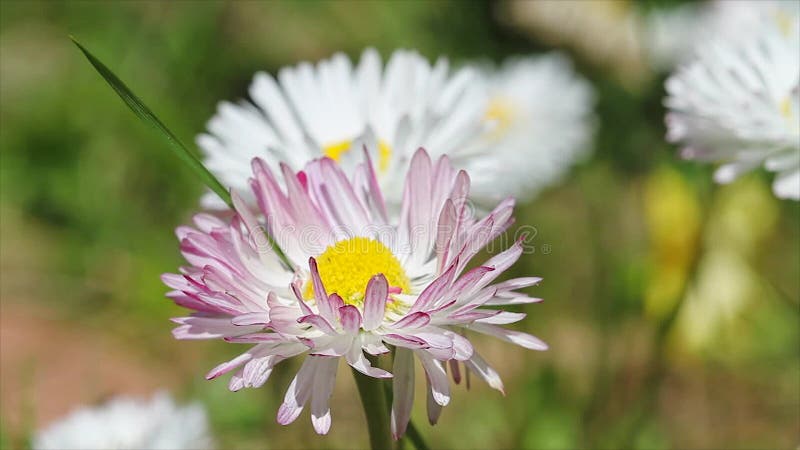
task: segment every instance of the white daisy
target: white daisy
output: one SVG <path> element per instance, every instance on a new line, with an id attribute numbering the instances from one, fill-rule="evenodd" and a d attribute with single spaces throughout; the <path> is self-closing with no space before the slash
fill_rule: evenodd
<path id="1" fill-rule="evenodd" d="M 800 8 L 800 3 L 792 0 L 752 0 L 728 1 L 721 0 L 707 3 L 688 3 L 675 8 L 657 9 L 648 13 L 642 18 L 641 33 L 644 49 L 653 66 L 657 69 L 669 69 L 682 62 L 688 61 L 695 56 L 695 50 L 697 46 L 711 39 L 744 42 L 753 38 L 765 24 L 772 22 L 786 34 L 792 32 L 792 17 L 797 15 Z"/>
<path id="2" fill-rule="evenodd" d="M 794 0 L 744 0 L 734 1 L 718 0 L 711 3 L 704 14 L 700 17 L 701 21 L 699 27 L 705 29 L 705 37 L 735 40 L 739 42 L 744 42 L 750 39 L 761 30 L 764 25 L 777 27 L 780 32 L 788 36 L 797 36 L 798 31 L 796 23 L 797 17 L 800 12 L 800 3 Z"/>
<path id="3" fill-rule="evenodd" d="M 667 71 L 673 69 L 677 63 L 685 60 L 692 54 L 692 50 L 697 43 L 701 42 L 700 35 L 704 28 L 698 25 L 703 22 L 708 13 L 706 4 L 687 3 L 677 7 L 666 9 L 657 9 L 643 15 L 639 28 L 643 50 L 649 62 L 654 69 Z"/>
<path id="4" fill-rule="evenodd" d="M 537 194 L 541 189 L 558 181 L 574 163 L 587 153 L 594 130 L 593 110 L 594 104 L 594 93 L 590 84 L 574 72 L 570 62 L 564 55 L 554 53 L 542 56 L 533 56 L 510 59 L 497 71 L 484 71 L 482 80 L 490 97 L 485 114 L 488 129 L 481 139 L 460 154 L 451 155 L 455 164 L 473 174 L 473 196 L 484 203 L 495 202 L 507 195 L 530 198 Z"/>
<path id="5" fill-rule="evenodd" d="M 422 146 L 435 150 L 434 156 L 454 152 L 482 132 L 482 118 L 486 100 L 482 90 L 474 87 L 477 74 L 469 68 L 450 73 L 447 60 L 440 58 L 433 66 L 415 51 L 397 50 L 383 68 L 379 54 L 373 49 L 366 49 L 355 68 L 344 54 L 339 53 L 314 65 L 306 62 L 279 70 L 277 80 L 265 72 L 256 73 L 249 90 L 252 102 L 220 103 L 217 113 L 208 123 L 208 133 L 198 136 L 197 143 L 205 155 L 204 163 L 224 184 L 242 192 L 249 192 L 250 161 L 259 156 L 274 170 L 278 170 L 278 160 L 299 168 L 319 156 L 327 156 L 337 161 L 348 173 L 352 173 L 362 156 L 361 148 L 366 140 L 376 167 L 378 181 L 390 206 L 398 205 L 402 196 L 403 175 L 415 150 Z M 218 208 L 225 207 L 212 193 L 202 199 L 205 207 Z"/>
<path id="6" fill-rule="evenodd" d="M 99 407 L 85 407 L 73 412 L 65 418 L 36 433 L 31 444 L 34 449 L 68 450 L 117 449 L 155 450 L 178 449 L 206 449 L 212 447 L 205 410 L 198 402 L 187 406 L 177 406 L 169 395 L 163 392 L 157 394 L 150 401 L 125 397 L 118 397 Z"/>
<path id="7" fill-rule="evenodd" d="M 742 173 L 762 165 L 768 170 L 779 173 L 773 185 L 773 192 L 780 198 L 800 199 L 800 59 L 800 21 L 797 14 L 787 17 L 788 25 L 774 20 L 763 21 L 759 32 L 747 40 L 714 40 L 699 48 L 697 60 L 677 71 L 666 83 L 668 96 L 664 103 L 670 110 L 667 116 L 668 140 L 683 143 L 682 157 L 707 161 L 721 161 L 725 163 L 715 172 L 715 181 L 722 183 L 730 182 Z"/>

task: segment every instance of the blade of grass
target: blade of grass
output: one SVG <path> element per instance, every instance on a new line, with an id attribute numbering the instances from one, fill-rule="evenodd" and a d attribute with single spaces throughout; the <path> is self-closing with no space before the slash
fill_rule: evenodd
<path id="1" fill-rule="evenodd" d="M 141 99 L 132 92 L 123 81 L 118 78 L 114 73 L 72 36 L 70 38 L 104 79 L 134 113 L 144 122 L 158 131 L 164 136 L 177 157 L 189 166 L 199 178 L 229 206 L 233 209 L 230 193 L 202 163 L 161 121 L 144 103 Z"/>
<path id="2" fill-rule="evenodd" d="M 124 82 L 120 79 L 106 66 L 72 36 L 69 37 L 80 50 L 96 70 L 139 119 L 159 132 L 166 139 L 176 156 L 188 166 L 203 182 L 209 188 L 214 192 L 233 210 L 235 209 L 230 193 L 190 150 L 185 146 L 175 134 L 170 131 L 143 101 L 130 90 Z M 271 236 L 264 230 L 265 235 L 274 251 L 288 268 L 292 267 L 291 263 Z"/>

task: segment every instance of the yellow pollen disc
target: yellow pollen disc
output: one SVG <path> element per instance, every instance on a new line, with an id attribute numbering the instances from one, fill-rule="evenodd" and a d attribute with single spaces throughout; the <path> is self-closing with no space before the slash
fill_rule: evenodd
<path id="1" fill-rule="evenodd" d="M 787 96 L 781 101 L 780 106 L 780 111 L 781 115 L 785 118 L 790 119 L 792 118 L 791 103 L 791 101 L 790 96 Z"/>
<path id="2" fill-rule="evenodd" d="M 499 134 L 508 129 L 511 125 L 515 116 L 515 112 L 511 102 L 504 98 L 499 98 L 497 97 L 490 100 L 490 101 L 484 115 L 484 121 L 495 123 L 494 134 Z"/>
<path id="3" fill-rule="evenodd" d="M 323 148 L 324 155 L 338 162 L 342 156 L 350 150 L 352 145 L 352 140 L 344 140 L 339 142 L 328 145 Z M 390 158 L 392 154 L 392 149 L 384 140 L 378 140 L 378 153 L 377 169 L 381 172 L 385 172 L 389 167 Z"/>
<path id="4" fill-rule="evenodd" d="M 336 293 L 341 296 L 345 303 L 359 306 L 363 303 L 366 287 L 371 277 L 378 274 L 382 274 L 386 277 L 390 288 L 400 288 L 401 292 L 409 293 L 409 280 L 400 263 L 388 248 L 378 241 L 362 237 L 357 237 L 351 239 L 340 241 L 326 249 L 316 260 L 321 279 L 328 294 Z M 304 297 L 311 300 L 314 296 L 313 282 L 308 281 L 304 290 Z"/>
<path id="5" fill-rule="evenodd" d="M 789 37 L 793 27 L 792 18 L 790 15 L 783 11 L 777 11 L 774 18 L 780 31 L 785 37 Z"/>

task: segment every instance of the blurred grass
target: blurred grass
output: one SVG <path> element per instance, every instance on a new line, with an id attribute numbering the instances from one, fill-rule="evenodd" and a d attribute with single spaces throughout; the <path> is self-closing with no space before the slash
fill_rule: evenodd
<path id="1" fill-rule="evenodd" d="M 545 46 L 501 26 L 488 2 L 0 2 L 0 228 L 3 308 L 42 306 L 70 327 L 115 339 L 148 355 L 147 365 L 170 368 L 177 348 L 190 354 L 173 369 L 189 381 L 176 393 L 205 402 L 222 448 L 349 448 L 367 445 L 353 382 L 341 370 L 334 400 L 335 425 L 329 438 L 315 437 L 304 417 L 288 428 L 274 424 L 274 414 L 295 368 L 287 362 L 262 389 L 230 394 L 223 379 L 208 383 L 202 377 L 210 367 L 241 350 L 234 345 L 206 342 L 163 344 L 171 339 L 168 318 L 181 312 L 167 300 L 158 277 L 181 263 L 172 229 L 190 218 L 202 188 L 165 148 L 163 142 L 128 111 L 70 43 L 68 33 L 85 43 L 141 96 L 186 143 L 202 130 L 219 100 L 244 97 L 252 73 L 344 51 L 356 57 L 365 46 L 376 46 L 385 57 L 395 47 L 415 48 L 432 58 L 444 53 L 457 61 L 546 50 Z M 575 54 L 578 69 L 593 81 L 598 91 L 599 128 L 593 159 L 579 165 L 566 181 L 519 210 L 517 223 L 536 226 L 535 254 L 527 255 L 512 275 L 535 274 L 546 281 L 530 292 L 546 302 L 519 309 L 530 314 L 522 326 L 550 343 L 552 351 L 537 354 L 478 338 L 478 347 L 503 375 L 509 395 L 505 398 L 478 382 L 468 394 L 460 387 L 436 428 L 426 425 L 423 396 L 418 394 L 414 417 L 433 448 L 507 448 L 552 449 L 620 446 L 640 410 L 640 398 L 652 391 L 658 400 L 652 415 L 645 414 L 631 444 L 637 448 L 790 448 L 800 440 L 800 326 L 798 322 L 800 255 L 800 210 L 797 203 L 776 201 L 769 193 L 769 176 L 760 172 L 722 189 L 710 183 L 710 168 L 676 160 L 674 148 L 663 141 L 662 75 L 655 74 L 636 91 L 619 84 L 616 77 Z M 755 278 L 743 303 L 728 316 L 701 318 L 700 324 L 713 330 L 701 346 L 689 345 L 679 329 L 669 336 L 660 386 L 643 383 L 653 366 L 654 338 L 660 318 L 647 313 L 644 300 L 664 265 L 654 255 L 663 244 L 644 218 L 654 202 L 679 201 L 665 225 L 683 231 L 681 208 L 687 201 L 724 222 L 752 214 L 740 233 L 760 236 L 743 260 Z M 714 249 L 736 247 L 735 242 L 706 228 L 689 251 L 701 256 Z M 9 425 L 8 402 L 3 398 L 1 447 L 18 441 L 19 429 Z M 5 385 L 24 368 L 3 366 Z M 674 200 L 673 184 L 689 193 Z M 31 355 L 47 371 L 46 355 Z M 763 208 L 773 211 L 774 220 L 767 221 Z M 666 172 L 674 184 L 659 182 Z M 653 194 L 648 186 L 667 186 Z"/>

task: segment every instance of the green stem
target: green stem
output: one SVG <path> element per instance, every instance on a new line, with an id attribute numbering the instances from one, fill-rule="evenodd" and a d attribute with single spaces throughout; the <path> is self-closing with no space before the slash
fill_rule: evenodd
<path id="1" fill-rule="evenodd" d="M 383 382 L 379 379 L 369 377 L 353 369 L 352 371 L 358 388 L 362 404 L 366 418 L 369 432 L 370 448 L 373 450 L 390 450 L 392 446 L 388 408 L 382 386 Z"/>
<path id="2" fill-rule="evenodd" d="M 429 448 L 425 442 L 422 436 L 411 420 L 410 419 L 407 427 L 406 434 L 408 438 L 414 445 L 417 450 L 429 450 Z"/>

